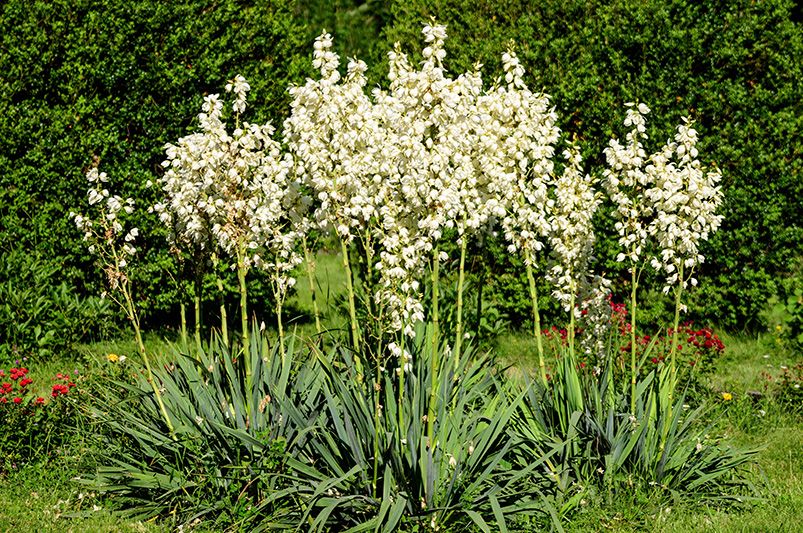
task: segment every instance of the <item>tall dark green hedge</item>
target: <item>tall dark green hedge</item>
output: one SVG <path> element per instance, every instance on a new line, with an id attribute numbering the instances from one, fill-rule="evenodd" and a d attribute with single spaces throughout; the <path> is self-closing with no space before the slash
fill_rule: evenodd
<path id="1" fill-rule="evenodd" d="M 399 0 L 392 4 L 381 42 L 371 59 L 382 64 L 372 72 L 378 78 L 386 72 L 382 52 L 397 40 L 408 50 L 420 50 L 420 27 L 433 16 L 448 25 L 447 68 L 456 73 L 468 70 L 475 61 L 482 62 L 489 77 L 500 72 L 500 56 L 507 42 L 513 38 L 531 85 L 551 94 L 565 130 L 578 136 L 588 168 L 599 176 L 605 162 L 602 151 L 611 135 L 623 136 L 623 103 L 636 100 L 650 104 L 649 130 L 653 151 L 665 142 L 685 114 L 697 119 L 701 138 L 700 150 L 705 163 L 716 163 L 723 172 L 724 225 L 704 250 L 707 260 L 700 274 L 701 286 L 693 298 L 696 314 L 732 328 L 755 326 L 769 296 L 781 288 L 779 282 L 803 257 L 803 111 L 801 107 L 803 71 L 803 30 L 800 7 L 792 0 L 681 1 L 515 0 L 500 2 L 469 0 Z M 615 244 L 610 237 L 602 243 L 603 268 L 611 275 L 623 270 L 614 262 Z"/>
<path id="2" fill-rule="evenodd" d="M 132 195 L 143 209 L 137 222 L 148 240 L 141 245 L 145 254 L 138 288 L 146 310 L 164 310 L 175 298 L 166 275 L 171 260 L 165 252 L 164 233 L 143 210 L 156 200 L 156 191 L 145 191 L 144 183 L 158 175 L 165 142 L 174 141 L 194 127 L 204 93 L 221 92 L 227 80 L 240 73 L 248 78 L 252 86 L 249 117 L 280 120 L 288 104 L 287 85 L 304 79 L 310 69 L 311 32 L 298 18 L 295 4 L 286 0 L 190 0 L 181 2 L 105 0 L 55 0 L 39 1 L 11 0 L 0 4 L 0 226 L 0 252 L 28 248 L 64 264 L 63 277 L 79 288 L 96 292 L 99 279 L 67 212 L 85 209 L 86 182 L 82 174 L 96 158 L 122 195 Z"/>
<path id="3" fill-rule="evenodd" d="M 434 16 L 448 25 L 448 66 L 454 73 L 466 70 L 479 59 L 489 74 L 500 72 L 500 55 L 508 39 L 515 40 L 531 84 L 551 94 L 566 131 L 578 134 L 589 169 L 599 174 L 605 140 L 622 132 L 623 102 L 639 99 L 653 108 L 649 130 L 656 147 L 664 142 L 684 114 L 698 119 L 705 162 L 716 162 L 723 171 L 725 225 L 705 250 L 708 258 L 696 296 L 697 312 L 730 327 L 756 326 L 758 313 L 803 255 L 801 160 L 803 40 L 800 8 L 791 0 L 753 1 L 521 1 L 409 0 L 392 2 L 349 0 L 185 0 L 180 2 L 60 0 L 40 1 L 7 0 L 0 5 L 0 253 L 21 249 L 37 250 L 38 256 L 63 264 L 62 277 L 80 290 L 95 291 L 98 279 L 66 213 L 85 204 L 83 172 L 95 157 L 126 194 L 146 205 L 156 200 L 155 191 L 143 190 L 146 180 L 158 174 L 163 145 L 192 129 L 203 93 L 216 92 L 237 72 L 252 82 L 252 117 L 279 121 L 286 112 L 288 84 L 301 82 L 311 71 L 309 60 L 312 39 L 325 27 L 335 34 L 338 52 L 367 59 L 374 82 L 382 81 L 386 72 L 385 53 L 397 39 L 408 49 L 420 48 L 420 26 Z M 165 310 L 175 299 L 164 274 L 170 269 L 161 234 L 150 217 L 139 222 L 149 239 L 144 245 L 146 271 L 140 275 L 140 294 L 147 310 Z M 603 268 L 614 277 L 621 268 L 612 261 L 615 248 L 610 238 L 602 243 Z"/>

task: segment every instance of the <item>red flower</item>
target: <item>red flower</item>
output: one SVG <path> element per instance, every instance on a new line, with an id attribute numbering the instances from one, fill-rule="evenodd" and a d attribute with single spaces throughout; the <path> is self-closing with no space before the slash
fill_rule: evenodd
<path id="1" fill-rule="evenodd" d="M 45 400 L 43 397 L 37 397 L 35 401 L 35 404 L 39 405 L 44 404 Z"/>
<path id="2" fill-rule="evenodd" d="M 20 404 L 22 402 L 22 398 L 18 397 L 14 397 L 13 402 L 16 404 Z"/>
<path id="3" fill-rule="evenodd" d="M 52 386 L 52 389 L 51 396 L 55 398 L 56 397 L 60 395 L 65 395 L 68 393 L 69 389 L 70 388 L 66 385 L 60 384 L 56 384 Z"/>
<path id="4" fill-rule="evenodd" d="M 2 397 L 1 399 L 0 397 L 0 403 L 4 404 L 8 401 L 6 397 Z"/>
<path id="5" fill-rule="evenodd" d="M 33 381 L 33 380 L 29 378 L 26 377 L 19 382 L 20 387 L 24 387 L 34 382 Z"/>

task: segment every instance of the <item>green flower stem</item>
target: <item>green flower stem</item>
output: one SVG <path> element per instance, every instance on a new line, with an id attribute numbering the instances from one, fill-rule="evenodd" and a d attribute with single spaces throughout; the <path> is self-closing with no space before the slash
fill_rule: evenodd
<path id="1" fill-rule="evenodd" d="M 157 403 L 170 433 L 171 437 L 175 440 L 175 431 L 172 423 L 166 410 L 160 390 L 153 376 L 149 358 L 142 338 L 138 317 L 135 311 L 132 298 L 126 282 L 122 286 L 122 290 L 126 303 L 126 309 L 128 317 L 131 322 L 135 333 L 135 337 L 141 357 L 145 365 L 147 374 L 147 380 L 154 392 Z"/>
<path id="2" fill-rule="evenodd" d="M 432 318 L 433 330 L 431 346 L 431 379 L 429 404 L 427 418 L 427 431 L 428 441 L 430 449 L 434 449 L 434 426 L 436 411 L 436 403 L 439 385 L 439 367 L 440 363 L 439 358 L 439 286 L 439 250 L 437 245 L 434 250 L 434 255 L 431 275 L 432 283 Z"/>
<path id="3" fill-rule="evenodd" d="M 532 305 L 534 334 L 536 341 L 539 363 L 539 367 L 542 384 L 546 387 L 547 381 L 545 366 L 544 352 L 542 340 L 540 314 L 539 309 L 537 292 L 532 265 L 532 256 L 528 249 L 526 253 L 525 262 L 530 294 Z"/>
<path id="4" fill-rule="evenodd" d="M 381 357 L 377 356 L 375 363 L 375 379 L 373 384 L 375 397 L 374 414 L 374 433 L 373 458 L 373 473 L 372 486 L 374 497 L 379 498 L 377 483 L 379 466 L 379 437 L 380 433 L 381 387 Z"/>
<path id="5" fill-rule="evenodd" d="M 201 303 L 200 298 L 197 292 L 194 296 L 194 317 L 195 321 L 194 328 L 194 338 L 197 349 L 199 353 L 202 349 L 201 328 Z"/>
<path id="6" fill-rule="evenodd" d="M 481 338 L 481 325 L 483 294 L 486 276 L 486 268 L 483 263 L 481 270 L 476 302 L 475 325 L 475 334 L 476 342 L 479 343 Z"/>
<path id="7" fill-rule="evenodd" d="M 398 417 L 399 439 L 400 443 L 405 437 L 406 433 L 404 425 L 404 418 L 403 405 L 405 389 L 405 361 L 404 357 L 405 341 L 405 336 L 404 332 L 406 325 L 406 321 L 402 317 L 402 327 L 398 334 L 398 343 L 402 350 L 401 356 L 399 360 L 398 376 L 397 407 Z"/>
<path id="8" fill-rule="evenodd" d="M 346 273 L 349 306 L 350 324 L 353 349 L 357 358 L 359 358 L 359 336 L 356 313 L 355 298 L 352 271 L 350 264 L 348 248 L 345 240 L 341 238 L 342 263 Z"/>
<path id="9" fill-rule="evenodd" d="M 636 351 L 636 321 L 637 299 L 637 294 L 638 278 L 635 264 L 633 264 L 631 270 L 631 400 L 630 404 L 631 408 L 631 414 L 635 414 L 636 410 L 636 386 L 637 374 Z"/>
<path id="10" fill-rule="evenodd" d="M 166 410 L 160 390 L 153 376 L 149 358 L 142 338 L 139 321 L 133 302 L 133 298 L 130 291 L 128 278 L 122 273 L 122 281 L 120 282 L 119 289 L 122 294 L 125 301 L 124 305 L 118 300 L 112 297 L 124 310 L 133 327 L 135 335 L 135 339 L 142 359 L 145 365 L 147 374 L 147 380 L 154 392 L 157 403 L 167 426 L 172 439 L 176 440 L 174 427 Z M 114 266 L 120 264 L 119 257 L 114 244 L 110 244 L 110 251 Z"/>
<path id="11" fill-rule="evenodd" d="M 575 363 L 575 320 L 576 322 L 575 313 L 575 298 L 576 290 L 573 286 L 571 289 L 572 292 L 570 304 L 570 319 L 568 335 L 569 351 L 570 357 L 574 365 Z"/>
<path id="12" fill-rule="evenodd" d="M 277 266 L 276 273 L 276 279 L 274 282 L 274 296 L 276 303 L 275 310 L 277 318 L 278 339 L 282 363 L 284 363 L 286 358 L 285 343 L 285 339 L 282 319 L 283 301 L 283 296 L 280 292 L 279 283 L 280 272 Z M 278 265 L 280 260 L 276 256 L 274 263 Z"/>
<path id="13" fill-rule="evenodd" d="M 186 305 L 183 301 L 180 304 L 180 312 L 181 328 L 180 333 L 182 346 L 186 348 L 188 340 L 187 331 Z"/>
<path id="14" fill-rule="evenodd" d="M 201 323 L 201 308 L 202 304 L 201 300 L 202 284 L 202 275 L 199 273 L 196 277 L 194 296 L 194 317 L 195 321 L 194 326 L 194 337 L 197 350 L 199 354 L 202 350 Z"/>
<path id="15" fill-rule="evenodd" d="M 286 354 L 285 347 L 285 338 L 283 326 L 282 315 L 283 305 L 279 300 L 276 305 L 277 323 L 278 329 L 278 333 L 281 357 L 284 362 Z"/>
<path id="16" fill-rule="evenodd" d="M 402 357 L 400 358 L 399 373 L 399 378 L 397 396 L 398 425 L 399 427 L 399 437 L 400 443 L 405 437 L 404 418 L 403 407 L 405 380 L 404 337 L 404 326 L 401 333 L 399 333 L 399 341 L 402 348 Z"/>
<path id="17" fill-rule="evenodd" d="M 222 280 L 218 274 L 218 265 L 219 261 L 216 254 L 213 253 L 211 257 L 217 287 L 220 301 L 221 332 L 225 346 L 228 347 L 229 343 L 227 325 L 227 315 L 225 303 L 225 294 Z"/>
<path id="18" fill-rule="evenodd" d="M 241 325 L 242 331 L 242 346 L 243 350 L 242 357 L 242 362 L 245 368 L 247 391 L 251 391 L 251 379 L 252 370 L 250 367 L 249 355 L 250 351 L 250 341 L 248 321 L 246 276 L 247 270 L 245 262 L 245 245 L 241 244 L 238 248 L 237 255 L 237 268 L 240 296 Z"/>
<path id="19" fill-rule="evenodd" d="M 578 410 L 583 411 L 583 398 L 582 387 L 579 380 L 577 363 L 575 349 L 575 320 L 576 288 L 572 286 L 571 289 L 570 312 L 570 319 L 568 333 L 569 356 L 567 361 L 564 361 L 564 372 L 566 375 L 563 379 L 567 381 L 570 403 L 566 415 L 567 424 L 570 419 L 572 413 Z"/>
<path id="20" fill-rule="evenodd" d="M 467 244 L 467 240 L 465 232 L 461 239 L 460 250 L 460 258 L 458 278 L 456 320 L 456 329 L 454 351 L 454 368 L 456 372 L 459 365 L 461 348 L 463 335 L 463 290 L 465 274 L 465 263 Z"/>
<path id="21" fill-rule="evenodd" d="M 374 286 L 373 272 L 372 268 L 373 262 L 373 254 L 374 250 L 371 240 L 370 232 L 367 232 L 363 244 L 365 253 L 366 267 L 366 273 L 364 283 L 366 298 L 366 305 L 369 317 L 373 318 L 374 314 L 373 302 Z"/>
<path id="22" fill-rule="evenodd" d="M 320 335 L 322 331 L 319 310 L 317 300 L 317 292 L 315 289 L 315 264 L 312 258 L 307 244 L 306 235 L 304 235 L 302 242 L 308 281 L 309 283 L 317 335 Z"/>
<path id="23" fill-rule="evenodd" d="M 678 271 L 678 282 L 675 293 L 675 311 L 672 338 L 672 343 L 670 353 L 669 394 L 668 392 L 670 415 L 674 396 L 674 390 L 677 384 L 677 374 L 676 355 L 678 344 L 678 333 L 681 304 L 681 298 L 684 280 L 684 266 L 681 261 Z"/>

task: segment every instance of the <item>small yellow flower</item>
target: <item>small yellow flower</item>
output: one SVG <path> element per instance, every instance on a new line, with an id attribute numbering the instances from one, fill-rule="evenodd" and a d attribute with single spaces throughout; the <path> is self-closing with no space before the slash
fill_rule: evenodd
<path id="1" fill-rule="evenodd" d="M 109 353 L 107 356 L 107 360 L 110 362 L 115 363 L 119 361 L 119 357 L 118 355 L 113 353 Z"/>
<path id="2" fill-rule="evenodd" d="M 733 397 L 731 393 L 727 392 L 722 392 L 721 394 L 724 401 L 729 401 L 733 399 Z"/>

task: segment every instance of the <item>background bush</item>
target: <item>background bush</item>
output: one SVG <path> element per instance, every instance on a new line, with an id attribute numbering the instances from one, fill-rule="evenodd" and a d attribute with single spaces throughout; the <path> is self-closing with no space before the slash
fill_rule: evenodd
<path id="1" fill-rule="evenodd" d="M 139 207 L 137 224 L 145 237 L 137 290 L 143 307 L 152 314 L 169 310 L 170 303 L 179 301 L 165 271 L 177 271 L 166 251 L 164 232 L 143 209 L 156 201 L 155 192 L 145 190 L 146 181 L 158 175 L 164 144 L 192 130 L 204 93 L 221 92 L 226 81 L 240 72 L 251 81 L 254 106 L 247 116 L 261 119 L 274 118 L 286 107 L 288 83 L 303 81 L 309 61 L 307 34 L 288 1 L 191 0 L 178 3 L 71 0 L 30 2 L 13 0 L 0 5 L 0 72 L 0 219 L 0 250 L 35 250 L 42 256 L 63 261 L 62 278 L 71 286 L 97 293 L 96 276 L 89 255 L 67 213 L 84 206 L 86 190 L 83 173 L 94 161 L 123 185 L 119 194 L 136 198 Z"/>
<path id="2" fill-rule="evenodd" d="M 488 73 L 500 73 L 500 55 L 508 40 L 514 39 L 532 85 L 543 87 L 552 97 L 565 132 L 578 136 L 588 168 L 598 175 L 604 162 L 602 152 L 608 137 L 622 134 L 623 102 L 639 99 L 652 107 L 649 126 L 653 150 L 663 143 L 684 114 L 698 119 L 703 157 L 723 170 L 725 224 L 704 250 L 707 257 L 692 314 L 731 328 L 756 328 L 768 298 L 776 294 L 785 302 L 789 296 L 776 280 L 790 273 L 803 254 L 802 151 L 801 75 L 803 60 L 801 9 L 793 0 L 747 1 L 613 1 L 473 2 L 462 0 L 357 1 L 298 1 L 186 0 L 178 3 L 69 0 L 30 2 L 9 0 L 0 9 L 0 182 L 0 251 L 25 249 L 62 262 L 61 278 L 76 290 L 96 292 L 94 273 L 79 236 L 64 214 L 84 203 L 83 172 L 96 158 L 110 175 L 127 179 L 122 194 L 138 197 L 140 207 L 154 203 L 156 191 L 145 192 L 143 183 L 159 174 L 163 145 L 192 129 L 204 93 L 219 92 L 227 79 L 240 72 L 252 83 L 255 100 L 249 118 L 278 122 L 287 105 L 286 87 L 310 74 L 311 41 L 324 28 L 334 33 L 336 50 L 344 56 L 357 55 L 368 62 L 373 84 L 384 80 L 388 47 L 397 40 L 408 50 L 418 49 L 421 25 L 433 15 L 448 25 L 447 66 L 453 73 L 467 69 L 479 59 Z M 166 268 L 177 272 L 165 250 L 162 230 L 143 214 L 139 224 L 146 238 L 138 295 L 152 322 L 175 321 L 176 285 L 165 277 Z M 492 280 L 482 298 L 506 302 L 504 311 L 516 325 L 527 317 L 520 270 L 508 260 L 503 247 L 497 247 L 485 279 Z M 600 267 L 615 279 L 623 278 L 609 222 L 601 218 Z M 645 290 L 655 290 L 658 281 L 647 281 Z"/>
<path id="3" fill-rule="evenodd" d="M 46 259 L 35 253 L 30 254 L 20 250 L 5 253 L 0 252 L 0 365 L 18 364 L 27 358 L 44 358 L 64 352 L 75 342 L 100 339 L 116 332 L 116 323 L 110 301 L 93 295 L 83 296 L 76 295 L 74 289 L 62 278 L 60 265 L 55 261 Z"/>
<path id="4" fill-rule="evenodd" d="M 459 0 L 407 0 L 393 2 L 369 65 L 376 65 L 371 73 L 378 79 L 387 70 L 381 56 L 391 42 L 400 41 L 406 51 L 419 49 L 421 23 L 434 16 L 448 25 L 447 66 L 452 73 L 464 72 L 479 60 L 489 74 L 501 72 L 500 56 L 510 38 L 514 40 L 532 86 L 541 87 L 551 95 L 566 134 L 578 135 L 588 169 L 599 175 L 604 164 L 603 149 L 611 135 L 623 136 L 623 103 L 636 100 L 647 102 L 654 111 L 648 117 L 649 149 L 656 150 L 671 135 L 684 114 L 697 119 L 703 164 L 715 164 L 722 169 L 725 219 L 722 228 L 707 245 L 693 314 L 732 328 L 755 327 L 768 298 L 780 289 L 774 279 L 792 270 L 803 253 L 803 181 L 800 176 L 803 150 L 800 78 L 803 73 L 803 36 L 800 4 L 788 0 L 750 1 L 577 1 L 547 0 L 540 2 L 513 1 L 500 3 Z M 616 244 L 608 221 L 600 223 L 609 229 L 599 236 L 601 267 L 616 279 L 626 277 L 615 261 Z"/>

